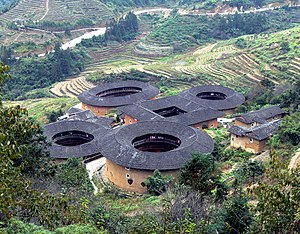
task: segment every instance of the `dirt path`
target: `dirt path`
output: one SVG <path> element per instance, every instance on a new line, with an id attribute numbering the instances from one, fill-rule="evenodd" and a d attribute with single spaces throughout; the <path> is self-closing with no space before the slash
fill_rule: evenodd
<path id="1" fill-rule="evenodd" d="M 93 177 L 96 172 L 102 167 L 105 165 L 106 160 L 103 156 L 102 158 L 97 159 L 90 162 L 86 164 L 86 168 L 88 172 L 89 176 L 89 178 L 94 188 L 94 194 L 97 194 L 98 190 L 99 190 L 93 181 Z"/>
<path id="2" fill-rule="evenodd" d="M 44 19 L 48 13 L 49 11 L 49 0 L 46 0 L 45 4 L 46 2 L 46 11 L 42 17 L 41 16 L 40 21 Z"/>
<path id="3" fill-rule="evenodd" d="M 18 41 L 18 39 L 23 33 L 22 31 L 13 41 L 14 43 L 17 39 Z"/>
<path id="4" fill-rule="evenodd" d="M 290 169 L 294 169 L 298 166 L 300 166 L 300 148 L 299 148 L 296 153 L 295 156 L 293 156 L 288 167 Z"/>

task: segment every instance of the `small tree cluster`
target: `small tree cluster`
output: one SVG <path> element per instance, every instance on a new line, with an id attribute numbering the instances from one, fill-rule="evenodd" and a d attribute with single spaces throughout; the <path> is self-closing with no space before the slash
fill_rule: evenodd
<path id="1" fill-rule="evenodd" d="M 167 189 L 173 178 L 172 176 L 162 176 L 159 170 L 155 170 L 153 174 L 153 176 L 148 177 L 144 182 L 146 186 L 149 193 L 156 196 L 160 195 L 167 190 Z"/>

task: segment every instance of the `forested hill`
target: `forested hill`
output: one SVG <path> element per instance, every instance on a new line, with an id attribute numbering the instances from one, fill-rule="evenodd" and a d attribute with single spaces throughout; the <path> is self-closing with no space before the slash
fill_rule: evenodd
<path id="1" fill-rule="evenodd" d="M 125 1 L 121 0 L 100 0 L 104 3 L 108 5 L 112 5 L 116 7 L 117 8 L 136 7 L 159 6 L 165 5 L 172 6 L 184 6 L 192 8 L 205 7 L 203 8 L 209 9 L 214 8 L 218 6 L 218 4 L 224 4 L 224 1 L 220 0 L 201 0 L 203 1 L 195 0 L 129 0 Z M 270 3 L 277 2 L 279 2 L 275 0 L 229 0 L 225 2 L 227 3 L 226 4 L 231 7 L 236 7 L 240 10 L 250 8 L 248 7 L 253 7 L 258 8 Z M 285 1 L 281 1 L 282 4 Z"/>
<path id="2" fill-rule="evenodd" d="M 9 9 L 17 4 L 19 0 L 0 0 L 0 14 L 9 10 Z"/>

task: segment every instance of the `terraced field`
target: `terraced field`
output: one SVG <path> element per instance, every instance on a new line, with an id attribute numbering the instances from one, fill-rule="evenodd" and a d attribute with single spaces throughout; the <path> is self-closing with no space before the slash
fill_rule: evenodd
<path id="1" fill-rule="evenodd" d="M 34 20 L 32 21 L 38 20 L 43 16 L 46 10 L 46 5 L 44 0 L 20 0 L 20 2 L 13 8 L 7 12 L 1 15 L 0 16 L 0 22 L 3 23 L 8 23 L 14 21 L 15 19 L 26 20 Z"/>
<path id="2" fill-rule="evenodd" d="M 137 52 L 137 48 L 140 43 L 138 40 L 129 43 L 109 45 L 109 47 L 91 50 L 90 53 L 91 58 L 86 69 L 79 77 L 96 77 L 105 74 L 127 72 L 134 69 L 154 75 L 158 75 L 163 77 L 160 85 L 165 85 L 175 90 L 187 88 L 193 85 L 210 84 L 219 84 L 236 88 L 250 87 L 267 77 L 275 83 L 279 83 L 284 76 L 294 80 L 299 79 L 300 69 L 300 60 L 299 56 L 294 57 L 299 49 L 299 38 L 300 27 L 296 27 L 291 29 L 272 34 L 268 34 L 243 36 L 249 46 L 244 49 L 237 48 L 235 45 L 235 39 L 204 45 L 182 54 L 159 56 L 152 56 L 151 53 L 141 53 Z M 75 82 L 73 81 L 66 81 L 56 87 L 62 93 L 56 92 L 60 96 L 64 95 L 75 96 L 78 92 L 67 82 Z M 291 41 L 290 48 L 287 52 L 283 52 L 281 42 L 283 41 Z M 282 64 L 286 67 L 285 70 L 280 70 L 277 64 Z M 68 88 L 71 92 L 65 90 Z"/>
<path id="3" fill-rule="evenodd" d="M 300 76 L 300 58 L 298 57 L 296 57 L 290 64 L 290 66 L 288 70 L 288 71 L 294 78 L 294 80 L 299 80 Z"/>
<path id="4" fill-rule="evenodd" d="M 86 80 L 85 77 L 79 77 L 77 78 L 71 79 L 65 80 L 67 81 L 57 83 L 54 87 L 50 89 L 50 92 L 56 96 L 61 97 L 75 97 L 82 92 L 92 88 L 95 86 Z"/>
<path id="5" fill-rule="evenodd" d="M 51 111 L 56 110 L 62 109 L 62 111 L 66 111 L 67 110 L 71 107 L 78 104 L 79 102 L 77 98 L 42 98 L 40 99 L 30 99 L 22 101 L 13 101 L 5 102 L 4 105 L 7 106 L 12 106 L 19 105 L 28 109 L 29 116 L 33 117 L 34 118 L 42 124 L 47 124 L 46 113 Z"/>
<path id="6" fill-rule="evenodd" d="M 48 0 L 48 8 L 46 8 L 47 2 L 46 0 L 20 0 L 20 2 L 13 8 L 4 14 L 0 15 L 0 23 L 8 23 L 13 21 L 17 19 L 26 20 L 30 20 L 34 21 L 41 20 L 58 22 L 62 22 L 67 21 L 73 23 L 82 18 L 91 20 L 95 22 L 105 21 L 113 17 L 112 10 L 107 7 L 106 5 L 99 1 L 95 0 L 83 1 L 85 0 Z"/>
<path id="7" fill-rule="evenodd" d="M 59 21 L 57 22 L 66 21 L 73 22 L 77 20 L 82 18 L 87 19 L 98 22 L 107 20 L 113 17 L 112 10 L 100 1 L 94 0 L 84 1 L 86 0 L 49 0 L 49 13 L 45 16 L 44 20 L 51 21 Z"/>

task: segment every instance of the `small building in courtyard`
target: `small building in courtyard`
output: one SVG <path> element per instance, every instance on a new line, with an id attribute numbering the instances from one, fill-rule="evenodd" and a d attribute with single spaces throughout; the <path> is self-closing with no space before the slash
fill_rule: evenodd
<path id="1" fill-rule="evenodd" d="M 176 122 L 190 126 L 200 129 L 207 128 L 217 128 L 218 125 L 217 118 L 225 116 L 225 113 L 220 111 L 205 107 L 203 107 L 189 100 L 183 98 L 179 96 L 172 96 L 170 97 L 160 98 L 158 99 L 146 101 L 136 104 L 125 106 L 119 108 L 120 112 L 124 114 L 124 121 L 125 125 L 135 123 L 140 121 L 155 120 L 165 120 L 169 121 Z"/>

